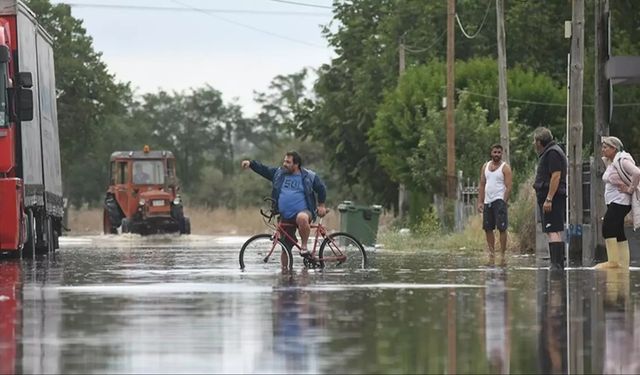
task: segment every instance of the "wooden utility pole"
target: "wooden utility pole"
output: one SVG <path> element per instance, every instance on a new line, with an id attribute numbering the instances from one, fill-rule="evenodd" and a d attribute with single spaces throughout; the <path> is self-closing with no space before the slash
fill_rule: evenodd
<path id="1" fill-rule="evenodd" d="M 509 146 L 510 144 L 508 120 L 507 84 L 507 75 L 506 54 L 505 39 L 504 16 L 504 0 L 496 0 L 497 32 L 498 58 L 499 80 L 499 107 L 500 129 L 500 143 L 503 148 L 503 160 L 508 163 L 510 163 L 510 150 Z"/>
<path id="2" fill-rule="evenodd" d="M 455 104 L 454 100 L 455 90 L 455 83 L 454 85 L 455 73 L 454 67 L 455 61 L 455 0 L 448 0 L 447 23 L 447 106 L 446 110 L 447 144 L 447 196 L 451 199 L 455 198 L 456 194 L 455 152 Z"/>
<path id="3" fill-rule="evenodd" d="M 591 241 L 594 245 L 594 251 L 589 261 L 598 263 L 606 260 L 604 241 L 601 225 L 601 220 L 605 212 L 603 183 L 601 179 L 604 172 L 604 166 L 599 157 L 600 153 L 601 137 L 609 135 L 611 86 L 605 75 L 605 66 L 610 54 L 609 47 L 609 0 L 595 0 L 595 7 L 595 110 L 595 122 L 594 126 L 593 151 L 594 159 L 591 167 L 590 206 Z"/>
<path id="4" fill-rule="evenodd" d="M 584 0 L 573 0 L 572 9 L 572 19 L 570 77 L 569 124 L 568 146 L 569 158 L 569 243 L 569 264 L 573 266 L 582 266 L 582 226 L 583 222 L 582 185 L 582 144 L 583 128 L 582 117 L 583 95 L 584 47 Z"/>
<path id="5" fill-rule="evenodd" d="M 404 218 L 406 214 L 408 203 L 408 196 L 405 184 L 400 182 L 398 189 L 398 215 L 400 219 Z M 405 68 L 405 47 L 404 40 L 401 39 L 399 46 L 399 81 L 404 74 Z"/>

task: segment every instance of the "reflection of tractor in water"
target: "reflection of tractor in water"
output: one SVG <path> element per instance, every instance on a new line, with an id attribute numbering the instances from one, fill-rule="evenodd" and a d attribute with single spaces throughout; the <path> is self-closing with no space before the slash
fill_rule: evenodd
<path id="1" fill-rule="evenodd" d="M 168 151 L 150 151 L 146 145 L 143 151 L 127 151 L 115 152 L 111 155 L 110 184 L 106 194 L 104 205 L 103 226 L 105 234 L 116 234 L 119 226 L 122 233 L 134 233 L 145 234 L 178 232 L 182 234 L 190 234 L 190 223 L 189 218 L 184 216 L 175 170 L 176 162 L 174 155 Z"/>

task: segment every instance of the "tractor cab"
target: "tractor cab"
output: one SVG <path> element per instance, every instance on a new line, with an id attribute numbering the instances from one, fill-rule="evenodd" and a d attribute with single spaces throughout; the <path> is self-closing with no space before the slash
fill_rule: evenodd
<path id="1" fill-rule="evenodd" d="M 182 234 L 190 234 L 190 221 L 184 214 L 176 173 L 176 159 L 172 152 L 163 150 L 159 151 L 153 151 L 146 145 L 142 151 L 120 151 L 112 153 L 110 160 L 110 182 L 105 197 L 103 223 L 105 234 L 116 234 L 119 226 L 122 233 L 133 233 L 146 234 L 178 232 Z"/>

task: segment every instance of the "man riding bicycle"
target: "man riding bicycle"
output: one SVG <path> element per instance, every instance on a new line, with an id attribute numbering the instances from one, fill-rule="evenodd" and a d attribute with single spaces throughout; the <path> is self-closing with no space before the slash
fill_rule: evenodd
<path id="1" fill-rule="evenodd" d="M 255 160 L 243 160 L 241 164 L 243 169 L 251 168 L 253 171 L 272 182 L 272 196 L 282 220 L 288 222 L 295 223 L 301 237 L 301 255 L 308 255 L 307 243 L 311 230 L 310 224 L 317 216 L 324 217 L 327 211 L 325 207 L 326 195 L 326 186 L 319 176 L 313 171 L 302 167 L 301 155 L 294 151 L 286 152 L 282 167 L 268 167 Z M 291 236 L 295 238 L 295 227 L 291 226 L 292 231 Z"/>

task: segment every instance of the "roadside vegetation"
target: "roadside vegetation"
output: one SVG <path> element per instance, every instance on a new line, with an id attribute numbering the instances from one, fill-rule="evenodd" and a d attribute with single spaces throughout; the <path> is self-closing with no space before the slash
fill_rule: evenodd
<path id="1" fill-rule="evenodd" d="M 446 25 L 446 1 L 377 0 L 334 1 L 332 22 L 322 30 L 336 57 L 324 65 L 277 75 L 267 91 L 254 94 L 261 110 L 250 116 L 209 83 L 180 92 L 137 93 L 128 82 L 118 82 L 101 59 L 84 27 L 65 4 L 52 5 L 49 0 L 25 0 L 54 39 L 64 192 L 74 211 L 101 221 L 101 206 L 108 180 L 108 159 L 112 151 L 140 149 L 147 143 L 153 149 L 169 149 L 176 155 L 184 200 L 191 214 L 194 233 L 222 230 L 235 219 L 245 228 L 258 216 L 252 211 L 269 192 L 268 182 L 253 174 L 240 172 L 239 161 L 247 157 L 278 165 L 285 150 L 296 149 L 303 153 L 304 165 L 317 171 L 327 183 L 331 208 L 343 200 L 382 205 L 390 217 L 397 211 L 398 186 L 403 183 L 411 193 L 409 222 L 381 226 L 381 240 L 390 248 L 424 248 L 424 244 L 447 248 L 485 248 L 478 217 L 472 219 L 464 233 L 451 233 L 446 218 L 434 219 L 433 197 L 444 192 L 446 157 L 445 113 L 440 102 L 445 95 Z M 564 21 L 571 18 L 571 2 L 512 0 L 505 6 L 511 161 L 516 187 L 510 212 L 512 249 L 528 252 L 534 220 L 530 184 L 521 185 L 531 173 L 535 157 L 529 138 L 535 126 L 548 126 L 562 143 L 566 125 L 566 57 L 569 47 L 561 32 Z M 486 2 L 457 0 L 457 13 L 467 26 L 480 25 L 485 13 L 489 15 L 475 39 L 467 39 L 456 29 L 456 166 L 474 180 L 481 164 L 488 159 L 489 146 L 499 141 L 495 12 L 487 12 Z M 640 40 L 637 36 L 640 1 L 611 1 L 611 55 L 640 55 Z M 611 134 L 624 134 L 626 149 L 640 154 L 640 127 L 632 126 L 640 116 L 640 86 L 615 87 Z M 587 6 L 585 40 L 584 157 L 593 154 L 593 103 L 593 6 Z M 406 71 L 399 77 L 398 50 L 401 42 L 406 46 Z M 408 237 L 393 230 L 408 227 L 414 233 Z M 84 228 L 91 220 L 86 216 L 78 227 Z"/>
<path id="2" fill-rule="evenodd" d="M 443 225 L 433 209 L 425 211 L 421 219 L 414 225 L 403 230 L 401 223 L 395 223 L 382 228 L 377 240 L 386 249 L 405 251 L 440 250 L 462 250 L 483 252 L 486 248 L 485 234 L 482 228 L 482 217 L 478 214 L 470 218 L 463 231 L 457 232 L 449 230 Z M 536 201 L 532 187 L 533 177 L 532 175 L 521 184 L 518 195 L 512 201 L 509 207 L 508 253 L 515 254 L 526 254 L 533 253 L 535 241 L 535 227 L 534 212 Z M 498 234 L 496 230 L 496 245 L 499 246 Z"/>
<path id="3" fill-rule="evenodd" d="M 212 208 L 193 206 L 187 206 L 184 213 L 190 218 L 192 225 L 192 235 L 230 235 L 247 236 L 260 233 L 267 233 L 269 229 L 262 219 L 258 207 L 248 207 L 235 209 L 221 208 Z M 73 208 L 69 210 L 69 219 L 67 235 L 97 235 L 102 234 L 102 207 L 86 207 L 79 208 Z M 323 225 L 332 230 L 337 230 L 339 226 L 339 217 L 337 210 L 331 212 L 323 221 Z"/>

